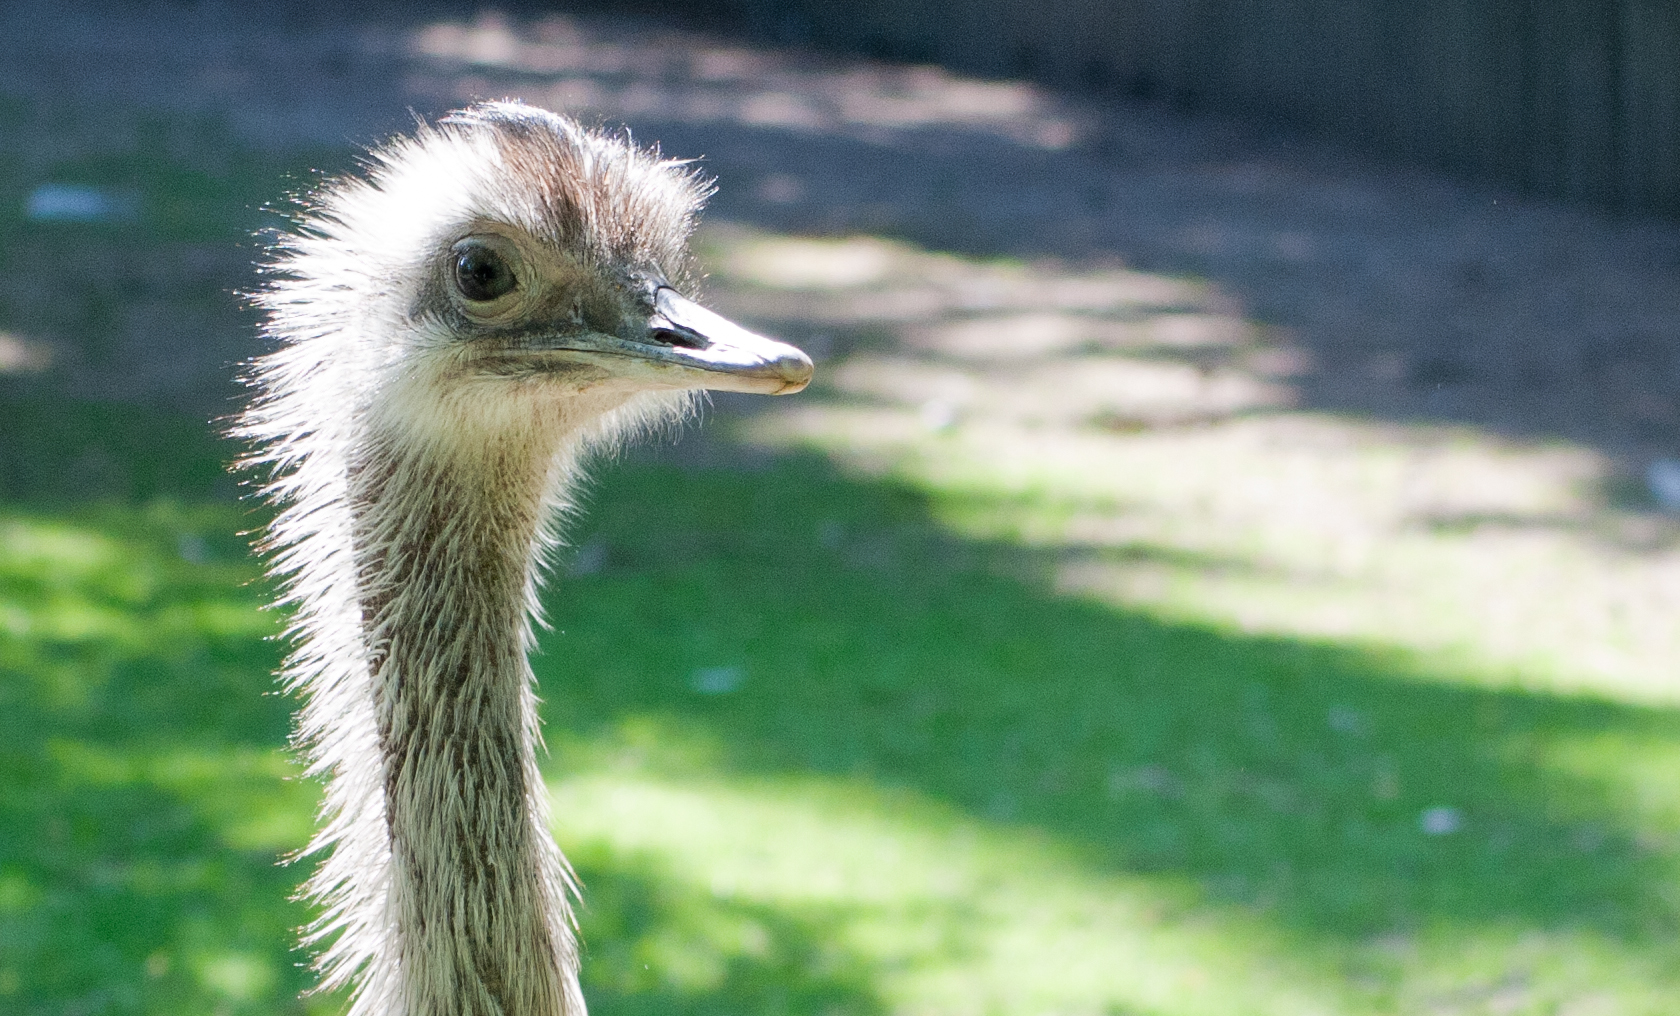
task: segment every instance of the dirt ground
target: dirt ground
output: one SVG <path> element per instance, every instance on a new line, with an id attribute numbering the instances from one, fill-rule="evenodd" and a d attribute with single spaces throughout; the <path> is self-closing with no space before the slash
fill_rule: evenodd
<path id="1" fill-rule="evenodd" d="M 1653 457 L 1680 453 L 1680 224 L 1565 208 L 1412 170 L 1380 167 L 1311 142 L 1226 123 L 911 67 L 779 49 L 633 19 L 551 15 L 515 16 L 411 7 L 383 14 L 306 4 L 166 6 L 19 4 L 0 7 L 0 98 L 8 123 L 0 144 L 12 168 L 3 199 L 15 205 L 63 163 L 143 150 L 162 124 L 214 124 L 208 142 L 175 132 L 176 157 L 212 165 L 234 153 L 344 153 L 472 97 L 516 96 L 632 130 L 672 155 L 697 156 L 720 183 L 710 218 L 781 233 L 892 235 L 924 249 L 1078 269 L 1119 267 L 1205 281 L 1227 309 L 1257 329 L 1240 368 L 1288 388 L 1293 404 L 1389 419 L 1469 423 L 1519 438 L 1561 438 L 1605 451 L 1631 476 Z M 190 403 L 221 401 L 230 364 L 256 347 L 232 292 L 250 284 L 253 247 L 181 241 L 145 253 L 91 251 L 49 272 L 5 270 L 0 284 L 0 319 L 14 372 L 53 353 L 56 367 L 30 381 L 93 395 Z M 90 286 L 116 307 L 103 355 L 79 353 L 64 307 L 85 301 Z M 1232 367 L 1230 346 L 1195 342 L 1172 354 L 1206 372 Z"/>

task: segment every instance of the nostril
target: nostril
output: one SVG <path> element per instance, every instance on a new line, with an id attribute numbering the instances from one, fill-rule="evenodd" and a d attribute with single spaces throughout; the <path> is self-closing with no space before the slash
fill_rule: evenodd
<path id="1" fill-rule="evenodd" d="M 657 328 L 651 331 L 651 338 L 656 342 L 682 348 L 699 349 L 705 349 L 708 344 L 704 337 L 687 329 Z"/>

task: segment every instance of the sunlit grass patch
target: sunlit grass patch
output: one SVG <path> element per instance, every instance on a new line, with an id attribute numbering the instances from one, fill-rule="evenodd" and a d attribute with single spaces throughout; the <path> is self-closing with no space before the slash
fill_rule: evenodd
<path id="1" fill-rule="evenodd" d="M 560 833 L 587 858 L 593 853 L 655 859 L 665 880 L 679 886 L 691 924 L 719 923 L 712 939 L 689 946 L 722 957 L 770 948 L 757 943 L 770 932 L 748 932 L 744 951 L 727 918 L 736 907 L 761 908 L 820 930 L 821 951 L 810 958 L 802 976 L 849 973 L 859 994 L 843 1010 L 910 1012 L 1016 1011 L 1222 1012 L 1238 1001 L 1251 1012 L 1324 1012 L 1323 986 L 1278 950 L 1275 930 L 1250 925 L 1242 949 L 1223 939 L 1233 931 L 1185 914 L 1193 893 L 1177 881 L 1094 877 L 1075 852 L 1026 831 L 1004 832 L 906 792 L 885 793 L 861 780 L 710 780 L 701 773 L 663 779 L 620 766 L 607 773 L 561 781 L 554 789 Z M 681 952 L 669 957 L 654 950 L 649 959 L 666 963 L 654 976 L 679 984 L 696 961 Z M 1244 984 L 1236 995 L 1216 986 L 1232 976 Z"/>
<path id="2" fill-rule="evenodd" d="M 0 793 L 0 1008 L 27 1013 L 71 1006 L 110 1012 L 177 1012 L 180 1005 L 232 1012 L 298 1011 L 294 995 L 306 983 L 293 952 L 293 928 L 306 914 L 288 900 L 299 873 L 276 867 L 277 857 L 302 846 L 311 830 L 316 788 L 297 780 L 283 750 L 287 705 L 270 694 L 277 618 L 259 609 L 263 588 L 236 532 L 246 517 L 237 506 L 159 501 L 137 507 L 114 502 L 57 512 L 0 508 Z"/>

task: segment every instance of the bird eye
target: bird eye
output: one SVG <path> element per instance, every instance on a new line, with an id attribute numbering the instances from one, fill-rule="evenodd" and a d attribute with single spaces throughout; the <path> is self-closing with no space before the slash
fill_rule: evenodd
<path id="1" fill-rule="evenodd" d="M 465 300 L 477 303 L 493 301 L 513 291 L 518 283 L 516 274 L 505 258 L 484 243 L 467 241 L 456 246 L 454 272 L 456 285 Z"/>

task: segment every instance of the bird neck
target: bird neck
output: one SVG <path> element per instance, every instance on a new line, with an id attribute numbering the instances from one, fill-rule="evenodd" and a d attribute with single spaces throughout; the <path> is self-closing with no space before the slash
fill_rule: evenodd
<path id="1" fill-rule="evenodd" d="M 538 718 L 526 652 L 545 508 L 554 466 L 552 452 L 512 443 L 454 457 L 399 452 L 394 443 L 373 443 L 351 466 L 351 508 L 360 621 L 373 689 L 373 717 L 383 770 L 383 809 L 389 840 L 385 903 L 396 973 L 382 1016 L 583 1016 L 569 903 L 570 874 L 548 831 L 544 791 L 535 759 Z"/>

